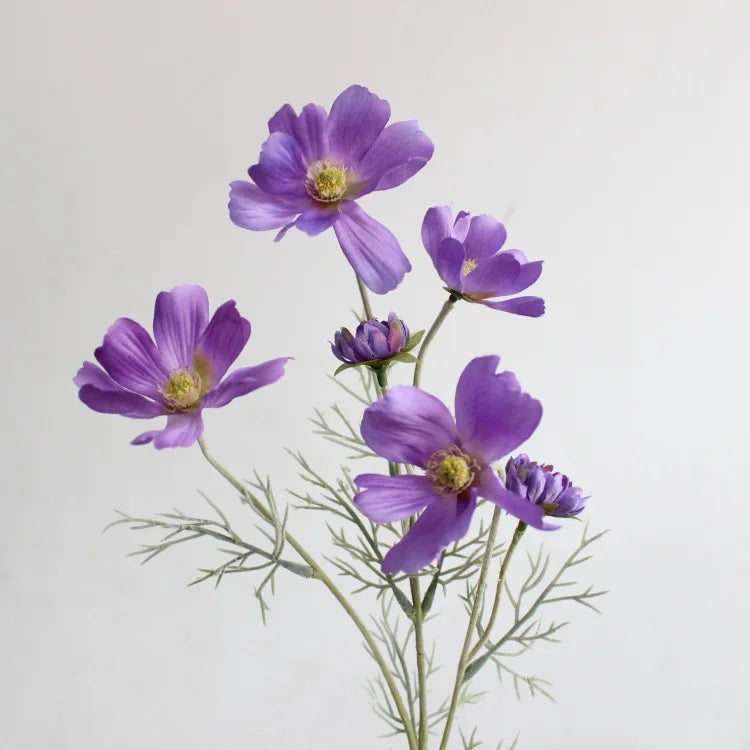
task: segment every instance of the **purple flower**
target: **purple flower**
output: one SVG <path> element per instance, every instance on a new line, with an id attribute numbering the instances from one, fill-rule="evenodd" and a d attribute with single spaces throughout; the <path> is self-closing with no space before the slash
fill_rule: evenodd
<path id="1" fill-rule="evenodd" d="M 530 525 L 542 529 L 550 528 L 543 520 L 544 510 L 506 489 L 490 464 L 514 450 L 534 432 L 541 418 L 542 408 L 540 403 L 522 391 L 514 374 L 508 371 L 496 374 L 500 357 L 486 356 L 471 360 L 460 377 L 455 394 L 455 422 L 446 406 L 432 395 L 411 386 L 396 386 L 365 411 L 361 427 L 362 437 L 375 452 L 393 462 L 413 464 L 425 470 L 425 475 L 384 476 L 377 474 L 361 474 L 353 481 L 364 490 L 355 495 L 355 504 L 373 522 L 388 523 L 403 520 L 425 509 L 406 535 L 387 554 L 381 567 L 384 573 L 414 573 L 434 560 L 447 545 L 460 539 L 466 534 L 479 496 L 484 497 Z"/>
<path id="2" fill-rule="evenodd" d="M 412 267 L 393 234 L 361 209 L 356 200 L 369 193 L 401 185 L 423 167 L 433 154 L 433 144 L 413 120 L 386 125 L 390 117 L 390 105 L 361 86 L 350 86 L 336 98 L 329 114 L 319 105 L 307 104 L 299 114 L 287 103 L 268 121 L 270 136 L 263 144 L 258 163 L 247 170 L 253 182 L 239 181 L 231 183 L 229 210 L 231 220 L 239 226 L 253 230 L 282 229 L 276 236 L 277 241 L 293 226 L 313 236 L 333 227 L 344 255 L 371 291 L 382 294 L 394 289 Z"/>
<path id="3" fill-rule="evenodd" d="M 207 293 L 201 286 L 183 285 L 156 297 L 153 326 L 156 346 L 144 327 L 129 318 L 119 318 L 109 329 L 95 355 L 101 367 L 89 361 L 84 362 L 74 379 L 81 401 L 95 411 L 142 419 L 166 415 L 167 423 L 164 429 L 144 432 L 131 441 L 137 445 L 153 442 L 156 448 L 191 446 L 203 433 L 202 409 L 222 407 L 234 399 L 281 379 L 288 357 L 275 359 L 253 367 L 241 368 L 224 377 L 248 341 L 251 329 L 250 323 L 240 316 L 232 299 L 221 305 L 210 320 Z"/>
<path id="4" fill-rule="evenodd" d="M 472 216 L 462 211 L 453 219 L 450 206 L 431 207 L 425 214 L 421 231 L 423 243 L 438 273 L 450 291 L 466 301 L 482 304 L 493 309 L 537 318 L 544 313 L 544 300 L 534 296 L 515 297 L 509 300 L 495 300 L 491 298 L 515 295 L 531 286 L 541 276 L 542 261 L 529 262 L 522 251 L 513 249 L 500 252 L 507 235 L 504 225 L 488 215 Z"/>
<path id="5" fill-rule="evenodd" d="M 374 319 L 365 320 L 358 325 L 354 335 L 347 328 L 343 328 L 335 334 L 331 348 L 333 353 L 344 365 L 338 368 L 337 372 L 352 366 L 365 365 L 380 367 L 387 362 L 396 359 L 414 362 L 414 356 L 407 354 L 420 341 L 423 331 L 410 337 L 407 325 L 394 314 L 390 313 L 387 320 L 381 321 Z"/>
<path id="6" fill-rule="evenodd" d="M 542 508 L 546 515 L 564 518 L 576 516 L 584 509 L 588 498 L 583 496 L 580 488 L 574 486 L 567 476 L 553 470 L 553 465 L 542 465 L 531 461 L 527 455 L 521 454 L 508 461 L 506 468 L 506 488 L 512 492 Z"/>

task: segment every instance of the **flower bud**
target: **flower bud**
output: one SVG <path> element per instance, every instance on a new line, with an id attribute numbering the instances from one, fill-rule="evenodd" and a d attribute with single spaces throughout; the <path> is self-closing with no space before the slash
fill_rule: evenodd
<path id="1" fill-rule="evenodd" d="M 368 364 L 376 365 L 405 351 L 409 342 L 409 332 L 407 326 L 394 313 L 390 313 L 386 321 L 371 319 L 361 322 L 353 335 L 346 327 L 335 333 L 334 340 L 331 346 L 333 354 L 342 362 L 348 365 Z"/>

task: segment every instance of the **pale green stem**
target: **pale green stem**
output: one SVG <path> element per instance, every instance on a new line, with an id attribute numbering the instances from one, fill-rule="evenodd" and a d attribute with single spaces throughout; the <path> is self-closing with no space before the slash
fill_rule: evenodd
<path id="1" fill-rule="evenodd" d="M 324 584 L 350 617 L 362 635 L 368 648 L 381 671 L 392 697 L 406 734 L 410 750 L 420 750 L 410 718 L 390 669 L 371 634 L 347 599 L 315 560 L 289 532 L 285 532 L 285 539 L 313 571 L 313 576 Z M 244 484 L 235 477 L 208 452 L 204 439 L 201 437 L 198 442 L 203 455 L 213 468 L 247 499 L 253 502 Z M 272 514 L 262 505 L 256 501 L 252 504 L 266 517 L 270 520 Z"/>
<path id="2" fill-rule="evenodd" d="M 420 347 L 419 353 L 415 365 L 413 379 L 413 385 L 419 388 L 421 377 L 421 373 L 423 366 L 426 353 L 430 344 L 453 306 L 458 299 L 453 293 L 450 293 L 449 298 L 444 304 L 426 335 Z"/>
<path id="3" fill-rule="evenodd" d="M 357 273 L 356 278 L 359 291 L 363 306 L 365 317 L 368 320 L 373 318 L 373 312 L 370 304 L 369 295 L 363 281 Z"/>
<path id="4" fill-rule="evenodd" d="M 523 521 L 519 521 L 512 538 L 511 542 L 505 555 L 499 572 L 493 604 L 490 616 L 486 626 L 482 631 L 479 639 L 472 649 L 468 657 L 470 660 L 474 658 L 489 638 L 497 618 L 502 591 L 508 566 L 510 562 L 511 558 L 527 527 Z"/>
<path id="5" fill-rule="evenodd" d="M 417 692 L 419 703 L 419 717 L 418 746 L 419 750 L 427 750 L 428 732 L 428 715 L 426 693 L 426 681 L 424 635 L 423 631 L 424 621 L 422 609 L 422 602 L 419 579 L 417 576 L 410 576 L 410 588 L 413 608 L 411 619 L 414 625 L 417 675 Z M 388 387 L 387 370 L 384 366 L 375 370 L 376 378 L 383 395 L 387 393 Z M 389 461 L 389 472 L 393 477 L 399 474 L 399 465 Z"/>
<path id="6" fill-rule="evenodd" d="M 497 533 L 497 529 L 501 512 L 499 508 L 495 507 L 491 521 L 485 553 L 483 559 L 479 577 L 475 591 L 473 604 L 463 646 L 458 663 L 453 691 L 439 750 L 446 750 L 447 748 L 453 722 L 458 704 L 472 640 L 480 612 L 488 570 L 494 547 Z"/>

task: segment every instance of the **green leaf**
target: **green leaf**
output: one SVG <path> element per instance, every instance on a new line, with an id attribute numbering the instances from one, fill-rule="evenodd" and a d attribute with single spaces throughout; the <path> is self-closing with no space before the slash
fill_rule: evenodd
<path id="1" fill-rule="evenodd" d="M 408 340 L 403 350 L 407 352 L 414 348 L 422 339 L 425 333 L 425 330 L 421 330 L 411 335 Z"/>

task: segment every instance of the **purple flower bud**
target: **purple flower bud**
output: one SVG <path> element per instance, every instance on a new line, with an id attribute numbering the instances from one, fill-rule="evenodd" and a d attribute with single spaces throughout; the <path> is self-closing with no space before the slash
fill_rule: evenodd
<path id="1" fill-rule="evenodd" d="M 527 455 L 521 454 L 509 460 L 506 466 L 506 486 L 508 490 L 544 508 L 545 514 L 557 517 L 572 517 L 578 515 L 585 507 L 588 497 L 583 497 L 581 488 L 574 486 L 567 476 L 553 470 L 553 465 L 542 465 L 531 461 Z"/>
<path id="2" fill-rule="evenodd" d="M 346 327 L 335 333 L 334 341 L 331 345 L 333 354 L 341 361 L 346 364 L 356 364 L 371 363 L 387 360 L 404 351 L 409 339 L 409 330 L 403 321 L 396 317 L 395 313 L 390 313 L 386 321 L 379 321 L 375 319 L 364 320 L 358 326 L 354 335 Z"/>

